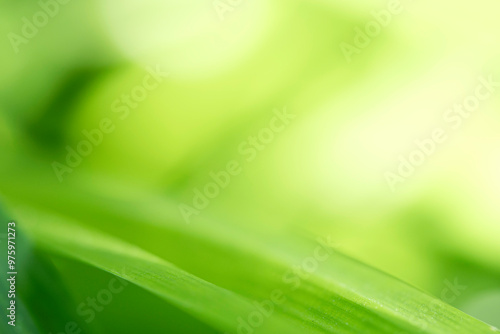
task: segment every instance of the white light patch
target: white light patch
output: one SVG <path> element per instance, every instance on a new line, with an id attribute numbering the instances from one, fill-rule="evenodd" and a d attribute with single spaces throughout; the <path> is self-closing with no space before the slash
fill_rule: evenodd
<path id="1" fill-rule="evenodd" d="M 229 7 L 216 7 L 215 4 L 220 2 L 196 0 L 189 1 L 177 0 L 133 0 L 127 1 L 105 0 L 101 2 L 104 21 L 111 38 L 126 57 L 135 62 L 150 66 L 158 65 L 171 72 L 177 77 L 196 77 L 213 75 L 238 64 L 255 47 L 267 25 L 269 9 L 265 1 L 219 1 Z"/>

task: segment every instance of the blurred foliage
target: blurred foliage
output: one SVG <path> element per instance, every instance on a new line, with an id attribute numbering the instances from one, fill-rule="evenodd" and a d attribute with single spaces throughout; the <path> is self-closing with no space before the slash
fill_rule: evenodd
<path id="1" fill-rule="evenodd" d="M 56 11 L 27 42 L 13 47 L 11 33 L 23 36 L 23 29 L 43 8 L 37 0 L 0 3 L 0 28 L 4 35 L 0 55 L 0 196 L 6 212 L 1 221 L 16 220 L 20 230 L 34 239 L 20 242 L 23 275 L 19 279 L 21 307 L 18 312 L 27 333 L 61 331 L 69 319 L 82 319 L 74 312 L 81 301 L 105 287 L 115 274 L 130 280 L 127 275 L 43 244 L 43 230 L 59 226 L 39 217 L 54 215 L 153 254 L 182 271 L 253 300 L 266 297 L 282 267 L 271 265 L 289 256 L 292 262 L 309 256 L 309 242 L 319 236 L 332 236 L 337 250 L 441 299 L 455 279 L 466 288 L 446 303 L 492 325 L 500 326 L 500 223 L 500 175 L 499 94 L 493 94 L 455 130 L 443 118 L 445 111 L 475 92 L 479 76 L 499 78 L 498 5 L 497 1 L 453 2 L 401 1 L 402 11 L 349 62 L 338 45 L 354 42 L 356 26 L 362 28 L 389 5 L 387 1 L 361 0 L 350 3 L 322 0 L 239 1 L 221 15 L 213 1 L 108 0 L 60 3 L 48 1 Z M 135 281 L 83 332 L 213 333 L 221 328 Z M 447 140 L 392 193 L 383 175 L 398 168 L 400 154 L 406 157 L 438 126 L 446 130 Z M 178 204 L 192 205 L 195 188 L 201 190 L 234 159 L 243 170 L 186 225 Z M 268 126 L 276 111 L 285 109 L 296 117 L 248 163 L 239 147 Z M 113 130 L 102 134 L 102 140 L 59 180 L 53 163 L 67 164 L 68 148 L 78 151 L 86 132 L 101 128 L 104 119 L 112 121 Z M 166 74 L 133 108 L 122 99 L 147 81 L 153 84 L 157 69 Z M 47 231 L 57 249 L 72 239 L 74 231 L 64 237 L 65 223 L 59 231 Z M 329 260 L 328 270 L 334 271 L 339 264 Z M 266 256 L 257 257 L 261 247 L 270 251 Z M 242 249 L 225 244 L 233 238 Z M 383 289 L 385 280 L 373 284 Z"/>

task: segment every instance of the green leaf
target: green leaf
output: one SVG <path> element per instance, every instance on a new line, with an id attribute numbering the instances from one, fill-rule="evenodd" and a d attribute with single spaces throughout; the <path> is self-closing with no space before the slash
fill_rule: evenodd
<path id="1" fill-rule="evenodd" d="M 128 212 L 114 213 L 123 217 L 123 229 L 115 233 L 126 237 L 134 228 L 140 244 L 150 238 L 150 249 L 160 253 L 161 257 L 130 243 L 100 231 L 87 220 L 83 225 L 67 219 L 40 212 L 29 215 L 27 209 L 20 210 L 21 224 L 43 249 L 77 259 L 124 278 L 164 298 L 173 304 L 220 330 L 236 333 L 241 320 L 246 321 L 259 308 L 254 302 L 265 304 L 278 289 L 286 300 L 282 303 L 273 303 L 272 312 L 262 323 L 251 328 L 257 333 L 464 333 L 493 333 L 497 330 L 416 289 L 336 252 L 330 252 L 327 261 L 318 264 L 316 270 L 301 278 L 297 285 L 284 280 L 294 266 L 311 257 L 318 245 L 312 242 L 304 242 L 276 244 L 248 235 L 248 231 L 222 229 L 222 225 L 213 224 L 210 232 L 207 225 L 190 226 L 166 220 L 163 226 L 151 218 L 151 212 L 162 212 L 148 209 L 149 215 L 137 207 L 132 210 L 137 214 L 144 213 L 143 225 L 134 223 Z M 177 244 L 170 248 L 167 243 L 180 236 L 187 252 L 192 246 L 198 253 L 198 259 L 194 260 L 188 255 L 179 256 L 166 252 L 159 252 L 161 245 L 157 244 L 163 237 L 165 249 L 171 251 Z M 181 269 L 162 258 L 170 255 L 185 268 L 193 268 L 204 260 L 208 265 L 197 267 L 196 275 Z M 108 222 L 95 220 L 94 224 L 105 230 Z M 227 271 L 220 273 L 223 262 Z M 309 248 L 309 253 L 303 251 Z"/>

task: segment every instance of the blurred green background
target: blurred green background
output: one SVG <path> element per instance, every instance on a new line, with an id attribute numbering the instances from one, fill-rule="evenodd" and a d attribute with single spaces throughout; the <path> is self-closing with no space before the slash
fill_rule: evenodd
<path id="1" fill-rule="evenodd" d="M 399 14 L 391 14 L 373 37 L 365 35 L 366 47 L 356 46 L 357 31 L 388 11 L 391 1 L 359 0 L 351 2 L 328 0 L 219 1 L 201 0 L 116 0 L 52 2 L 21 1 L 0 3 L 0 25 L 3 36 L 0 51 L 0 191 L 6 212 L 2 221 L 21 219 L 15 214 L 27 206 L 66 216 L 140 245 L 156 240 L 151 250 L 187 271 L 197 272 L 192 257 L 210 262 L 196 246 L 174 242 L 178 235 L 158 236 L 151 230 L 124 231 L 122 218 L 108 214 L 111 208 L 124 214 L 169 210 L 170 218 L 183 228 L 209 230 L 211 219 L 230 229 L 249 231 L 266 239 L 287 243 L 288 236 L 307 238 L 330 234 L 342 252 L 441 298 L 447 295 L 448 282 L 458 281 L 465 288 L 446 302 L 490 324 L 500 326 L 500 93 L 493 90 L 475 111 L 462 117 L 457 128 L 444 117 L 448 110 L 475 93 L 481 77 L 500 80 L 499 2 L 491 0 L 463 1 L 400 1 Z M 67 312 L 41 326 L 56 333 L 71 318 L 78 303 L 107 285 L 112 275 L 75 261 L 38 251 L 25 242 L 26 272 L 19 284 L 25 284 L 28 307 L 37 307 L 37 300 L 50 301 L 56 281 L 67 290 L 59 302 Z M 129 285 L 83 332 L 212 333 L 213 329 L 139 287 Z M 385 173 L 398 171 L 401 156 L 407 158 L 439 127 L 447 136 L 414 172 L 391 190 Z M 224 171 L 234 159 L 242 170 L 208 204 L 185 222 L 180 204 L 193 207 L 193 195 L 213 181 L 210 173 Z M 255 151 L 255 158 L 248 162 L 240 147 L 250 147 L 249 136 L 259 136 L 276 114 L 285 110 L 293 117 L 283 129 Z M 67 164 L 68 147 L 78 153 L 79 145 L 88 155 L 80 154 L 73 167 Z M 82 143 L 94 129 L 101 129 L 90 148 Z M 342 43 L 347 43 L 358 50 L 346 57 Z M 214 268 L 213 277 L 229 275 Z"/>

